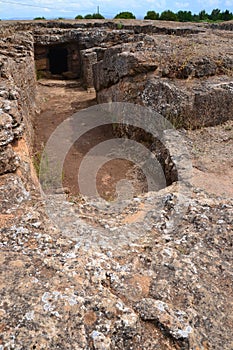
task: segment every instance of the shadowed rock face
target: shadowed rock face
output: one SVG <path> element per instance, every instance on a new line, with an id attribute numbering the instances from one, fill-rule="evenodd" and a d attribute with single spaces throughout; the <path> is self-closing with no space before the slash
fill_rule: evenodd
<path id="1" fill-rule="evenodd" d="M 0 148 L 1 152 L 0 163 L 0 174 L 14 172 L 19 165 L 19 158 L 14 149 L 18 141 L 25 135 L 30 146 L 33 136 L 33 132 L 31 124 L 31 119 L 35 111 L 35 99 L 36 83 L 34 63 L 33 36 L 29 33 L 16 33 L 14 35 L 2 39 L 0 44 L 1 48 L 0 59 L 0 105 L 1 114 L 0 125 Z"/>
<path id="2" fill-rule="evenodd" d="M 75 47 L 74 57 L 70 56 L 70 67 L 78 67 L 83 84 L 88 88 L 96 87 L 98 102 L 121 101 L 132 102 L 147 106 L 169 118 L 178 127 L 186 126 L 192 128 L 218 124 L 232 119 L 232 24 L 209 26 L 157 22 L 156 26 L 149 22 L 125 22 L 122 29 L 118 31 L 116 22 L 33 22 L 1 23 L 0 32 L 0 239 L 0 280 L 0 349 L 123 349 L 127 350 L 180 349 L 232 349 L 232 303 L 232 241 L 233 209 L 231 196 L 217 197 L 190 186 L 190 194 L 180 202 L 176 183 L 159 193 L 162 206 L 161 214 L 151 213 L 152 228 L 138 240 L 122 243 L 120 249 L 108 236 L 108 243 L 94 240 L 94 229 L 89 232 L 84 245 L 72 237 L 82 235 L 86 228 L 74 225 L 69 237 L 64 223 L 64 232 L 58 229 L 49 219 L 46 213 L 44 200 L 39 195 L 30 155 L 33 132 L 31 121 L 35 113 L 36 80 L 34 54 L 38 48 L 60 45 Z M 137 199 L 126 207 L 124 213 L 115 217 L 96 215 L 95 204 L 90 201 L 77 208 L 88 221 L 91 216 L 102 227 L 109 225 L 112 231 L 135 220 L 147 203 L 158 200 L 155 194 L 150 193 Z M 49 73 L 48 62 L 39 62 L 41 70 Z M 232 140 L 230 133 L 223 141 L 230 147 Z M 179 223 L 172 220 L 182 212 Z M 125 226 L 125 231 L 130 235 L 131 226 Z M 136 232 L 140 226 L 135 224 L 131 231 Z M 184 202 L 190 203 L 184 209 Z"/>

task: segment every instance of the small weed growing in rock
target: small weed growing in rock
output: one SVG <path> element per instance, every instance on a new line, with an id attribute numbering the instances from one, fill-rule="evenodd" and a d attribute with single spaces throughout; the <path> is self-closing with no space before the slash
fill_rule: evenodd
<path id="1" fill-rule="evenodd" d="M 119 30 L 123 29 L 123 24 L 121 23 L 117 23 L 117 29 Z"/>
<path id="2" fill-rule="evenodd" d="M 48 155 L 43 153 L 44 152 L 38 152 L 34 154 L 33 159 L 33 164 L 40 182 L 44 189 L 56 188 L 60 187 L 61 184 L 64 178 L 64 173 L 62 170 L 62 174 L 60 178 L 60 168 L 58 164 L 51 164 L 49 161 Z"/>

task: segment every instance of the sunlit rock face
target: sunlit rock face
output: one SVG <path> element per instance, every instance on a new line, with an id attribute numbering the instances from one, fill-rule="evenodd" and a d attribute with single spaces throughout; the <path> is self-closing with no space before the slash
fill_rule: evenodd
<path id="1" fill-rule="evenodd" d="M 139 42 L 129 43 L 122 45 L 116 45 L 105 52 L 102 60 L 94 65 L 94 80 L 99 103 L 114 101 L 123 101 L 137 103 L 149 107 L 170 119 L 175 126 L 191 128 L 214 125 L 232 119 L 232 113 L 229 108 L 232 98 L 232 72 L 233 64 L 232 51 L 228 49 L 232 38 L 231 32 L 227 32 L 219 38 L 222 32 L 207 28 L 203 31 L 182 36 L 172 35 L 144 35 Z M 222 55 L 223 49 L 226 55 Z"/>

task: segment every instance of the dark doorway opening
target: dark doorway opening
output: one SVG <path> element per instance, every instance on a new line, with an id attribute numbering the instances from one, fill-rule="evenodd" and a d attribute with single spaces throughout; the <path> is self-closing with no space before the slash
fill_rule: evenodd
<path id="1" fill-rule="evenodd" d="M 49 49 L 49 53 L 48 55 L 49 61 L 49 65 L 51 74 L 61 74 L 67 71 L 68 71 L 68 51 L 66 48 L 58 47 L 54 47 Z"/>

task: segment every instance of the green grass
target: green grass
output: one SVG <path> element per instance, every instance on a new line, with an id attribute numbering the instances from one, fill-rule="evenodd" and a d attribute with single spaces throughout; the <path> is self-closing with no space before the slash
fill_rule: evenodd
<path id="1" fill-rule="evenodd" d="M 40 182 L 44 189 L 56 188 L 61 187 L 61 185 L 64 179 L 64 173 L 62 170 L 62 174 L 60 177 L 60 170 L 61 168 L 58 163 L 54 165 L 50 163 L 47 153 L 37 151 L 33 156 L 33 164 L 36 171 L 36 173 Z"/>

